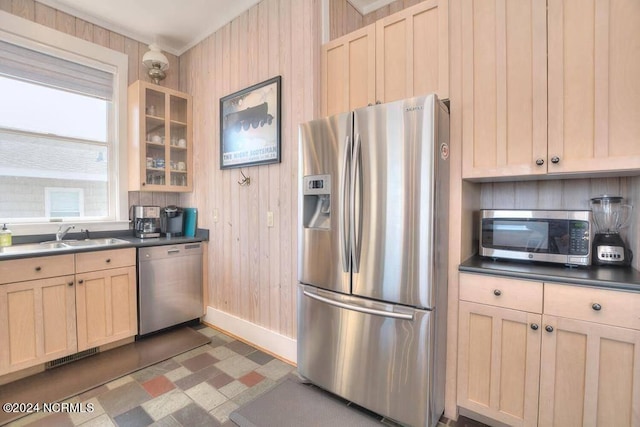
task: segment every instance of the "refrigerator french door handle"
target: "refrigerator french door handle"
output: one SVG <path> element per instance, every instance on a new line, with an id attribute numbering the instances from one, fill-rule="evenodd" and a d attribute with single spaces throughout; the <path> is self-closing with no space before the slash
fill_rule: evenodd
<path id="1" fill-rule="evenodd" d="M 346 303 L 327 298 L 304 290 L 303 292 L 305 296 L 333 306 L 353 311 L 390 318 L 406 320 L 413 320 L 413 315 L 411 314 L 391 312 L 383 310 L 379 310 Z"/>
<path id="2" fill-rule="evenodd" d="M 340 225 L 340 234 L 343 248 L 342 255 L 342 262 L 343 272 L 348 272 L 350 268 L 349 262 L 351 249 L 350 246 L 350 229 L 347 229 L 350 222 L 350 206 L 349 181 L 348 176 L 350 172 L 351 164 L 351 152 L 350 137 L 346 136 L 345 143 L 343 165 L 340 185 L 342 193 L 341 220 L 339 221 Z"/>
<path id="3" fill-rule="evenodd" d="M 353 256 L 353 273 L 359 273 L 359 266 L 361 247 L 362 223 L 362 208 L 361 204 L 362 190 L 362 181 L 361 138 L 359 134 L 355 136 L 354 152 L 352 159 L 351 190 L 351 244 Z"/>

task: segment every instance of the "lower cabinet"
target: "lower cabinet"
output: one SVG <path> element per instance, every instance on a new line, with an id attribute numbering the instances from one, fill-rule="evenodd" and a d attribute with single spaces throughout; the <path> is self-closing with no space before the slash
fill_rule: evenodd
<path id="1" fill-rule="evenodd" d="M 137 333 L 137 301 L 136 278 L 136 254 L 134 248 L 126 248 L 76 254 L 76 294 L 77 316 L 78 350 L 81 351 L 130 337 Z"/>
<path id="2" fill-rule="evenodd" d="M 537 422 L 539 374 L 540 367 L 541 315 L 486 305 L 461 301 L 459 311 L 459 332 L 458 401 L 459 405 L 477 413 L 512 426 L 535 426 Z"/>
<path id="3" fill-rule="evenodd" d="M 74 275 L 50 278 L 0 285 L 0 375 L 26 368 L 75 353 L 77 349 L 76 336 L 76 311 L 74 281 Z"/>
<path id="4" fill-rule="evenodd" d="M 0 261 L 0 376 L 34 366 L 88 349 L 134 336 L 137 332 L 137 313 L 136 264 L 135 247 L 56 256 Z"/>
<path id="5" fill-rule="evenodd" d="M 77 282 L 76 289 L 78 352 L 132 336 L 137 333 L 136 271 L 135 266 L 124 267 L 80 274 L 76 276 Z"/>
<path id="6" fill-rule="evenodd" d="M 544 295 L 544 310 L 527 311 L 514 309 L 513 293 L 522 288 L 527 300 L 535 299 L 531 281 L 499 278 L 484 275 L 460 274 L 458 369 L 458 406 L 499 423 L 515 426 L 567 427 L 576 426 L 619 426 L 640 427 L 640 302 L 640 293 L 635 293 L 559 284 L 546 283 L 539 289 Z M 488 292 L 493 287 L 493 296 Z"/>

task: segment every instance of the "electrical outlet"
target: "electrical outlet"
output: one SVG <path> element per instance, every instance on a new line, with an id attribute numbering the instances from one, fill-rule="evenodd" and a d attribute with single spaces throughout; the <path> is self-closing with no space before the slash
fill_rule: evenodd
<path id="1" fill-rule="evenodd" d="M 216 223 L 219 221 L 219 211 L 216 207 L 213 211 L 213 222 Z"/>
<path id="2" fill-rule="evenodd" d="M 268 211 L 267 214 L 267 227 L 271 228 L 272 227 L 274 226 L 274 215 L 272 211 Z"/>

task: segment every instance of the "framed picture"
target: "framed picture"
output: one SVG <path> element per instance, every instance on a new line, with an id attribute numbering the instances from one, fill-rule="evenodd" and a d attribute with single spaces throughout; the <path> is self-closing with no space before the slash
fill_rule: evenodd
<path id="1" fill-rule="evenodd" d="M 273 163 L 279 163 L 281 159 L 280 147 L 281 129 L 281 75 L 273 78 L 224 97 L 220 99 L 220 168 L 224 169 Z"/>

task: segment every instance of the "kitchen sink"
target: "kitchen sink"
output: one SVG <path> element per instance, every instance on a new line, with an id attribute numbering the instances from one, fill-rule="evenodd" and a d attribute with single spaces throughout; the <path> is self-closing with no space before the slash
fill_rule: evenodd
<path id="1" fill-rule="evenodd" d="M 121 239 L 113 238 L 96 238 L 94 239 L 89 239 L 74 241 L 70 241 L 65 244 L 71 247 L 85 247 L 108 246 L 126 244 L 130 242 Z"/>
<path id="2" fill-rule="evenodd" d="M 39 243 L 18 244 L 16 245 L 5 247 L 0 247 L 0 255 L 31 254 L 31 253 L 50 252 L 64 250 L 70 250 L 79 248 L 92 247 L 96 248 L 100 247 L 120 245 L 129 243 L 128 241 L 116 238 L 97 238 L 93 239 L 56 241 L 50 241 Z"/>
<path id="3" fill-rule="evenodd" d="M 12 246 L 4 247 L 0 247 L 0 254 L 10 254 L 31 253 L 35 253 L 39 252 L 56 250 L 69 248 L 66 243 L 58 242 L 48 242 L 44 243 L 21 244 Z"/>

